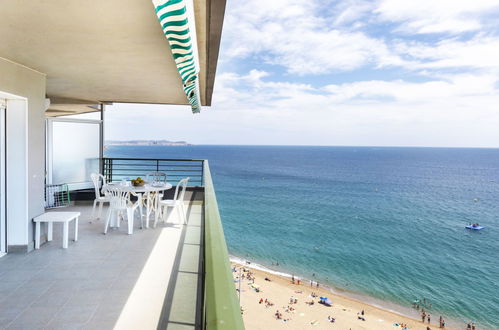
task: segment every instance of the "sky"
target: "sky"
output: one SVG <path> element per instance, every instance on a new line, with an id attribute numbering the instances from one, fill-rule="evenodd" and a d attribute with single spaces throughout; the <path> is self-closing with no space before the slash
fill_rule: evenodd
<path id="1" fill-rule="evenodd" d="M 106 140 L 153 139 L 182 140 L 195 144 L 384 146 L 499 147 L 499 0 L 347 0 L 343 1 L 297 0 L 228 0 L 212 105 L 203 109 L 201 114 L 192 114 L 188 106 L 114 104 L 106 114 Z"/>

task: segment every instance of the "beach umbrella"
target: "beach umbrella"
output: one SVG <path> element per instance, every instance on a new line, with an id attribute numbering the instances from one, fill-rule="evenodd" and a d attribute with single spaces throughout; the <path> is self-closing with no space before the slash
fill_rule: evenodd
<path id="1" fill-rule="evenodd" d="M 193 113 L 199 113 L 201 107 L 198 75 L 200 70 L 199 63 L 193 5 L 192 0 L 152 0 L 154 5 L 156 14 L 170 47 L 178 71 L 183 84 L 183 88 Z"/>

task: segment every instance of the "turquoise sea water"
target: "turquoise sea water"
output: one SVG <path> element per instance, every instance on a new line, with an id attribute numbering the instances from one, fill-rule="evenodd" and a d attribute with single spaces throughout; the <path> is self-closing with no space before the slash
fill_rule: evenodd
<path id="1" fill-rule="evenodd" d="M 433 318 L 440 314 L 460 322 L 475 321 L 483 328 L 499 329 L 499 149 L 485 149 L 330 147 L 193 146 L 179 147 L 150 146 L 113 146 L 106 151 L 107 157 L 204 158 L 209 160 L 230 253 L 279 270 L 315 279 L 332 286 L 408 307 L 415 298 L 425 298 L 431 302 Z M 470 222 L 477 222 L 487 228 L 479 232 L 472 232 L 463 228 Z"/>

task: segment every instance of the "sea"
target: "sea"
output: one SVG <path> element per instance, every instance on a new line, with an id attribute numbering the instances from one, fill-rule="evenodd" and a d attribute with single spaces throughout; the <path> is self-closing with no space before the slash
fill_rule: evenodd
<path id="1" fill-rule="evenodd" d="M 194 146 L 109 146 L 104 154 L 109 157 L 166 158 L 192 158 L 209 160 L 229 252 L 232 256 L 247 260 L 266 268 L 315 281 L 334 290 L 401 313 L 417 315 L 411 306 L 415 299 L 425 300 L 427 308 L 435 321 L 440 314 L 462 329 L 466 322 L 476 322 L 479 329 L 499 329 L 499 149 L 360 147 L 269 146 L 231 146 L 198 145 Z M 479 231 L 464 229 L 470 223 L 478 223 L 486 228 Z"/>

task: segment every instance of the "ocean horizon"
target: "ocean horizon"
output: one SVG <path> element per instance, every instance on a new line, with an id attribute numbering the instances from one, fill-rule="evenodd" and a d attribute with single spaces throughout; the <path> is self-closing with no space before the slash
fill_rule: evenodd
<path id="1" fill-rule="evenodd" d="M 496 148 L 299 146 L 191 145 L 187 146 L 109 146 L 105 152 L 107 157 L 168 158 L 193 158 L 209 160 L 230 255 L 246 259 L 277 271 L 315 280 L 333 288 L 410 310 L 414 299 L 426 299 L 431 305 L 430 312 L 434 315 L 442 314 L 458 323 L 475 321 L 481 329 L 499 328 L 499 262 L 496 255 L 499 250 L 499 153 Z M 479 223 L 487 228 L 481 231 L 470 231 L 463 228 L 469 223 Z"/>

